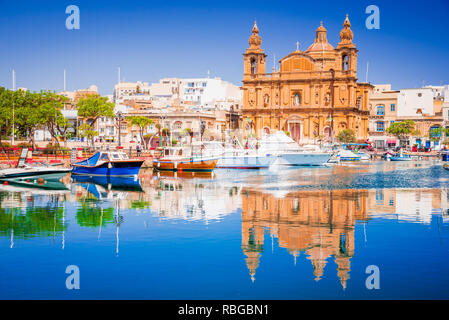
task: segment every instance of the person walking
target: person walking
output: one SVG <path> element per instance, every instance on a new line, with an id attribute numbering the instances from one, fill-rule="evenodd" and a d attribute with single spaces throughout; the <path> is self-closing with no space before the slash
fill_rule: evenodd
<path id="1" fill-rule="evenodd" d="M 141 153 L 141 147 L 140 143 L 137 143 L 136 148 L 137 153 L 137 157 L 140 157 Z"/>

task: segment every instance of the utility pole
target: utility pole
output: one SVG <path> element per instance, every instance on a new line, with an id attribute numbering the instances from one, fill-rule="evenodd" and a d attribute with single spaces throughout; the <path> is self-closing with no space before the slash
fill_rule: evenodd
<path id="1" fill-rule="evenodd" d="M 335 70 L 331 69 L 330 68 L 331 76 L 331 117 L 330 121 L 331 127 L 331 138 L 332 146 L 334 143 L 334 122 L 333 118 L 334 114 L 333 115 L 334 109 L 334 88 L 335 74 Z"/>
<path id="2" fill-rule="evenodd" d="M 121 144 L 121 121 L 123 120 L 123 116 L 121 112 L 119 112 L 121 111 L 117 112 L 116 118 L 118 122 L 118 135 L 119 133 L 118 141 L 118 145 L 120 148 Z"/>

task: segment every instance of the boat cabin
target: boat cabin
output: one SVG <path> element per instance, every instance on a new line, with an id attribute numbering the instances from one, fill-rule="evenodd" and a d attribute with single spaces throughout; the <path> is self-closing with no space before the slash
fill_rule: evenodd
<path id="1" fill-rule="evenodd" d="M 91 166 L 95 166 L 101 163 L 107 162 L 124 161 L 129 160 L 129 158 L 127 154 L 123 152 L 115 151 L 102 151 L 94 154 L 93 156 L 86 160 L 76 163 L 79 165 Z"/>

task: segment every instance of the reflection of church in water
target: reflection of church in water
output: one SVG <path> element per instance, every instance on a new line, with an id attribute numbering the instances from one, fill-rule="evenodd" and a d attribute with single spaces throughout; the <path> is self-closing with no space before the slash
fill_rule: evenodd
<path id="1" fill-rule="evenodd" d="M 361 190 L 313 191 L 300 191 L 288 194 L 284 199 L 278 199 L 271 195 L 248 190 L 246 193 L 242 191 L 242 249 L 246 257 L 246 263 L 252 280 L 255 281 L 255 274 L 259 264 L 264 244 L 264 228 L 269 229 L 271 236 L 277 238 L 279 246 L 288 250 L 294 257 L 295 264 L 300 252 L 304 252 L 312 264 L 316 282 L 321 279 L 329 257 L 333 256 L 337 267 L 337 274 L 341 282 L 342 287 L 346 289 L 346 283 L 349 278 L 350 266 L 350 260 L 354 253 L 354 228 L 356 220 L 367 220 L 367 191 Z"/>

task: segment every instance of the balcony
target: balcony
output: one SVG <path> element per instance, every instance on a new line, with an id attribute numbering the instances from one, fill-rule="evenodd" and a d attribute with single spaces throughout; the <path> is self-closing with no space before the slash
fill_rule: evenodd
<path id="1" fill-rule="evenodd" d="M 373 131 L 369 130 L 368 133 L 369 136 L 384 136 L 386 135 L 384 131 L 383 132 Z"/>

